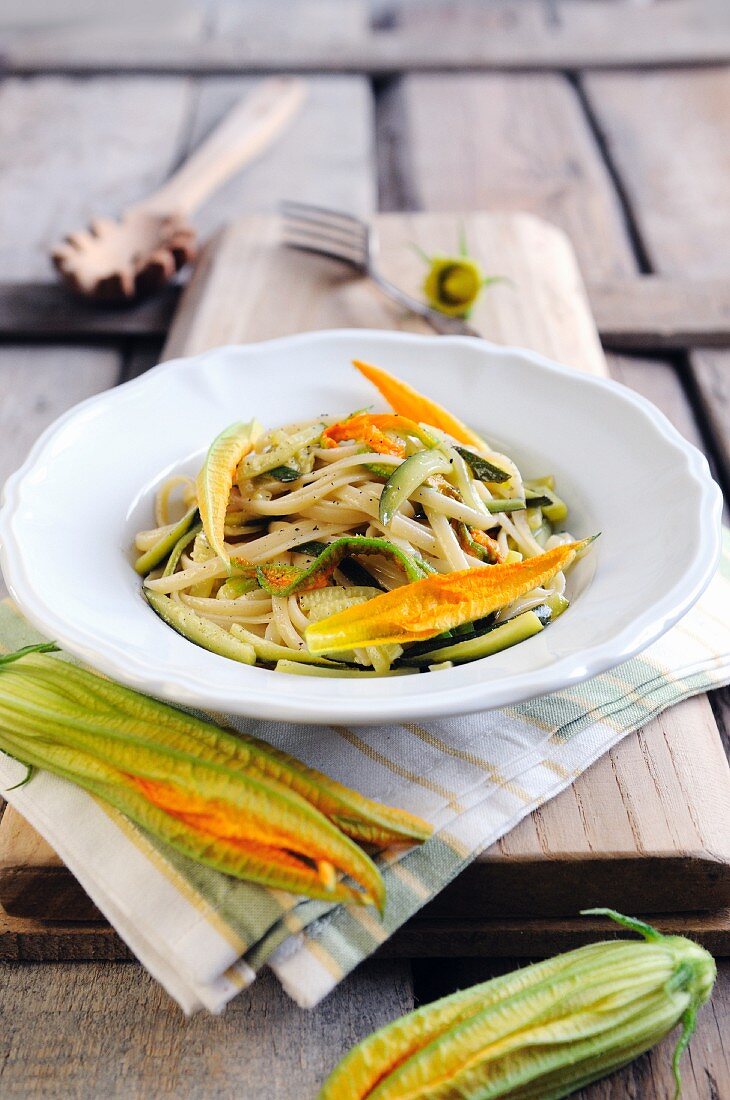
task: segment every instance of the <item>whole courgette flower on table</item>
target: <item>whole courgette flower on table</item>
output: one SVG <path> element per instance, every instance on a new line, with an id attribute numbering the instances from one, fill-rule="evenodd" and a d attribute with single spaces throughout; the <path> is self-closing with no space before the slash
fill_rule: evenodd
<path id="1" fill-rule="evenodd" d="M 31 646 L 0 659 L 0 749 L 32 769 L 45 769 L 82 787 L 184 855 L 235 877 L 329 901 L 376 905 L 382 912 L 386 890 L 377 866 L 357 842 L 380 848 L 425 840 L 432 832 L 430 824 L 404 811 L 374 802 L 258 739 L 232 733 L 49 655 L 54 645 Z"/>
<path id="2" fill-rule="evenodd" d="M 643 941 L 620 940 L 596 943 L 555 957 L 448 996 L 394 1021 L 360 1043 L 336 1067 L 319 1093 L 319 1100 L 559 1100 L 629 1063 L 664 1038 L 679 1022 L 684 1026 L 672 1062 L 679 1095 L 679 1060 L 694 1030 L 697 1009 L 710 998 L 716 974 L 714 960 L 701 946 L 681 936 L 664 936 L 650 926 L 606 909 L 586 911 L 606 915 L 643 936 Z"/>

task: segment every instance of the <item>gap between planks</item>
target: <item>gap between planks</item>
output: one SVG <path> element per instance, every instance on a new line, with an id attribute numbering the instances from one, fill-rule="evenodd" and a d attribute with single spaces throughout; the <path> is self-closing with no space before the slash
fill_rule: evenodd
<path id="1" fill-rule="evenodd" d="M 643 352 L 730 347 L 730 276 L 687 279 L 654 275 L 642 275 L 586 284 L 589 299 L 603 345 L 608 350 Z M 174 284 L 151 299 L 123 307 L 109 307 L 72 296 L 64 286 L 48 282 L 0 283 L 0 340 L 20 339 L 37 342 L 44 340 L 66 341 L 70 339 L 160 339 L 166 335 L 175 312 L 181 287 Z M 340 206 L 348 210 L 354 205 L 346 200 Z"/>

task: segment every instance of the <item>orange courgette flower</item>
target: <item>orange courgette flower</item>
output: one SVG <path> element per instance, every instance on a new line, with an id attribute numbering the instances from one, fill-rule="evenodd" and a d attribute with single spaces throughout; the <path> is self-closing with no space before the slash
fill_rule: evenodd
<path id="1" fill-rule="evenodd" d="M 424 579 L 398 588 L 312 624 L 305 630 L 308 649 L 313 654 L 330 653 L 366 645 L 404 644 L 428 639 L 454 627 L 477 620 L 509 604 L 535 587 L 545 584 L 559 571 L 568 567 L 574 559 L 593 539 L 558 546 L 547 552 L 520 562 L 432 575 Z"/>
<path id="2" fill-rule="evenodd" d="M 468 535 L 472 542 L 476 543 L 486 551 L 488 559 L 494 563 L 502 563 L 505 557 L 497 541 L 485 532 L 471 526 L 468 530 Z M 469 552 L 474 549 L 468 545 L 468 539 L 462 542 L 462 548 Z"/>
<path id="3" fill-rule="evenodd" d="M 437 403 L 424 396 L 407 384 L 382 369 L 358 360 L 353 360 L 354 365 L 378 390 L 395 412 L 416 422 L 428 424 L 440 429 L 458 441 L 473 447 L 481 448 L 485 446 L 484 441 L 457 418 Z"/>
<path id="4" fill-rule="evenodd" d="M 419 424 L 407 417 L 396 414 L 369 414 L 361 413 L 329 426 L 321 435 L 324 447 L 334 447 L 337 443 L 350 440 L 363 442 L 377 453 L 405 457 L 406 449 L 402 439 L 412 435 L 431 447 L 436 442 Z M 390 432 L 402 438 L 393 438 L 385 432 Z"/>
<path id="5" fill-rule="evenodd" d="M 409 814 L 373 803 L 284 754 L 250 738 L 243 739 L 40 652 L 20 652 L 0 658 L 0 749 L 33 769 L 45 769 L 80 786 L 183 855 L 234 877 L 332 902 L 374 904 L 383 911 L 386 889 L 377 867 L 351 837 L 377 843 L 426 838 L 431 827 Z"/>

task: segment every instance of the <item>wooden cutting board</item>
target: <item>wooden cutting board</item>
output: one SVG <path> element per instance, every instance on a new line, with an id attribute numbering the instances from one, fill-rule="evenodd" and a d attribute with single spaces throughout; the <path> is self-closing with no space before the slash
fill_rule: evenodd
<path id="1" fill-rule="evenodd" d="M 479 858 L 405 929 L 390 947 L 421 955 L 425 942 L 439 954 L 532 954 L 565 948 L 590 930 L 573 919 L 579 908 L 602 904 L 638 914 L 665 914 L 666 923 L 704 939 L 716 953 L 730 948 L 730 774 L 708 700 L 703 695 L 669 710 L 607 754 L 557 797 L 536 811 Z M 399 285 L 416 292 L 424 270 L 414 244 L 428 253 L 453 250 L 462 224 L 471 251 L 482 258 L 488 272 L 507 276 L 507 281 L 487 289 L 472 319 L 482 334 L 495 342 L 526 346 L 593 374 L 606 374 L 606 365 L 571 246 L 563 233 L 530 215 L 391 214 L 377 217 L 384 271 Z M 372 327 L 424 331 L 423 325 L 387 302 L 373 286 L 329 260 L 282 249 L 275 217 L 246 218 L 232 224 L 209 244 L 184 295 L 165 348 L 165 358 L 193 354 L 220 344 L 255 341 L 305 330 L 341 327 Z M 0 957 L 60 958 L 125 957 L 128 952 L 99 920 L 99 915 L 48 845 L 9 807 L 0 825 L 0 900 L 7 914 L 0 930 Z M 241 378 L 241 409 L 254 402 L 257 380 Z"/>

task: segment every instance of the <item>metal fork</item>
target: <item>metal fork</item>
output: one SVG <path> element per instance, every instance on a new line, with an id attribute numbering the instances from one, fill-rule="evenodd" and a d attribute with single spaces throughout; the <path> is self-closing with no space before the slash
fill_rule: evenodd
<path id="1" fill-rule="evenodd" d="M 479 335 L 474 328 L 461 319 L 447 316 L 405 293 L 382 275 L 376 265 L 378 243 L 374 229 L 367 223 L 349 214 L 309 204 L 293 201 L 284 201 L 280 207 L 284 222 L 284 242 L 288 247 L 325 256 L 342 262 L 370 278 L 389 298 L 425 320 L 440 334 Z"/>

